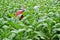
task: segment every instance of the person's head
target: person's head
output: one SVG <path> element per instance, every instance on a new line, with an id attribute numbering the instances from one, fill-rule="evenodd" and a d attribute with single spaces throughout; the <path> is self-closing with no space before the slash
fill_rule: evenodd
<path id="1" fill-rule="evenodd" d="M 21 7 L 21 10 L 25 11 L 26 10 L 25 7 Z"/>

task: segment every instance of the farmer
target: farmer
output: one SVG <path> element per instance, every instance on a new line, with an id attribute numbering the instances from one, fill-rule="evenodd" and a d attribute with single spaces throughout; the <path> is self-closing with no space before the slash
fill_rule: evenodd
<path id="1" fill-rule="evenodd" d="M 16 12 L 16 17 L 19 17 L 21 21 L 21 19 L 24 17 L 23 14 L 24 10 L 25 12 L 25 8 L 22 7 L 19 11 Z"/>

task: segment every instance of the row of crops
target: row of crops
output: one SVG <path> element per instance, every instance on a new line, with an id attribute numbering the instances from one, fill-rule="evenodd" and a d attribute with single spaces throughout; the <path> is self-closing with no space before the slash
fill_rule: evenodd
<path id="1" fill-rule="evenodd" d="M 0 0 L 0 40 L 60 40 L 60 1 L 58 0 Z M 15 13 L 22 7 L 20 6 L 24 6 L 26 9 L 23 14 L 24 16 L 25 17 L 21 20 L 19 20 L 19 19 L 15 17 Z M 38 4 L 39 8 L 38 9 L 34 9 L 34 6 L 37 6 Z"/>

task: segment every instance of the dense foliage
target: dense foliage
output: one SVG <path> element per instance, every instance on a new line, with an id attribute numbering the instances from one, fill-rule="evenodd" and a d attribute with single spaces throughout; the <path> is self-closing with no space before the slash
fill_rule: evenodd
<path id="1" fill-rule="evenodd" d="M 0 40 L 60 40 L 60 1 L 58 0 L 0 0 Z M 22 7 L 20 6 L 25 6 L 26 10 L 23 14 L 24 16 L 25 17 L 21 20 L 19 20 L 19 19 L 15 17 L 15 13 Z M 34 10 L 34 6 L 35 6 L 38 5 L 41 7 L 38 9 Z"/>

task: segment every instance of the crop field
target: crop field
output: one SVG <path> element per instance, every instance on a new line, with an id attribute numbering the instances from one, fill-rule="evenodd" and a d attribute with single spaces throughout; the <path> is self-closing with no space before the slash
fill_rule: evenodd
<path id="1" fill-rule="evenodd" d="M 60 40 L 60 0 L 0 0 L 0 40 Z M 20 20 L 19 21 L 19 17 L 18 19 L 15 14 L 16 14 L 17 11 L 21 9 L 22 6 L 25 7 L 25 10 L 22 15 L 24 16 L 24 18 Z M 35 6 L 40 6 L 38 8 Z"/>

